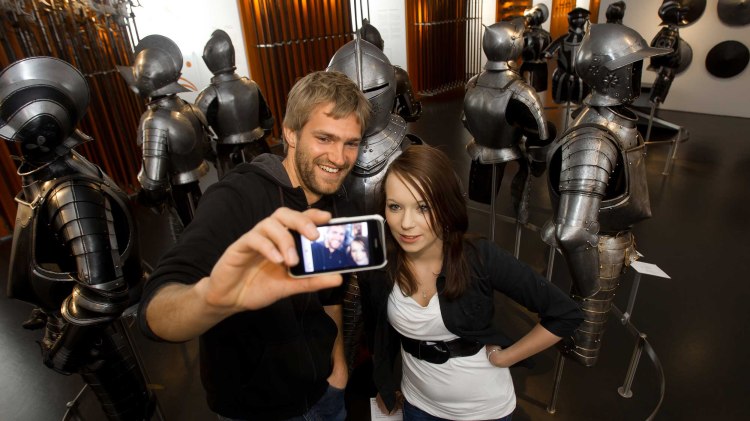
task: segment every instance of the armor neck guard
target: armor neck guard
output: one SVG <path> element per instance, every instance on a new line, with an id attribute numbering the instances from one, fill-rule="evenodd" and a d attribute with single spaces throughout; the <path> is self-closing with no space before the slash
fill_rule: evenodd
<path id="1" fill-rule="evenodd" d="M 597 107 L 597 112 L 603 117 L 608 120 L 626 128 L 630 128 L 631 129 L 636 127 L 637 117 L 633 111 L 626 107 L 622 106 L 618 107 Z"/>
<path id="2" fill-rule="evenodd" d="M 353 169 L 354 173 L 361 176 L 370 176 L 375 174 L 384 168 L 389 159 L 400 147 L 406 133 L 406 123 L 403 118 L 391 113 L 388 125 L 382 130 L 363 139 L 361 149 L 355 165 Z"/>
<path id="3" fill-rule="evenodd" d="M 182 100 L 175 94 L 168 94 L 170 95 L 156 97 L 151 99 L 151 101 L 146 104 L 149 109 L 166 108 L 173 109 L 177 109 L 182 107 Z"/>
<path id="4" fill-rule="evenodd" d="M 215 74 L 215 76 L 211 78 L 210 83 L 213 84 L 217 84 L 225 82 L 230 81 L 241 79 L 241 78 L 238 74 L 234 73 L 230 73 L 226 72 L 228 73 L 219 73 Z"/>
<path id="5" fill-rule="evenodd" d="M 623 105 L 622 99 L 616 98 L 594 91 L 592 91 L 590 95 L 586 97 L 583 101 L 584 104 L 594 107 L 611 107 Z"/>
<path id="6" fill-rule="evenodd" d="M 488 71 L 498 71 L 513 70 L 513 67 L 511 66 L 511 62 L 505 61 L 488 61 L 484 68 Z"/>

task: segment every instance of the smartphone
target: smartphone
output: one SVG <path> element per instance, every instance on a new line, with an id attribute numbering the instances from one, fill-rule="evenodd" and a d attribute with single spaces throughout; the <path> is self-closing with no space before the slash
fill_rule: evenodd
<path id="1" fill-rule="evenodd" d="M 319 238 L 313 242 L 296 232 L 292 232 L 295 238 L 296 248 L 300 261 L 297 265 L 289 268 L 290 275 L 294 277 L 307 277 L 321 274 L 353 272 L 381 268 L 387 264 L 385 245 L 384 220 L 380 215 L 367 215 L 356 217 L 336 218 L 331 220 L 326 224 L 318 226 Z"/>

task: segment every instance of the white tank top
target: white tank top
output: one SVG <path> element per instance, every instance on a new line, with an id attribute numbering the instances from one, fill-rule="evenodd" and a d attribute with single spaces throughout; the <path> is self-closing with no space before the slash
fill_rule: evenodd
<path id="1" fill-rule="evenodd" d="M 516 399 L 509 369 L 492 366 L 486 357 L 486 353 L 484 347 L 474 356 L 451 358 L 443 364 L 433 364 L 416 358 L 402 348 L 403 372 L 401 387 L 405 398 L 413 405 L 434 416 L 454 420 L 479 420 L 500 418 L 512 413 L 516 405 Z M 458 337 L 448 331 L 442 319 L 438 298 L 435 294 L 425 308 L 409 296 L 405 296 L 395 284 L 389 298 L 387 310 L 390 323 L 401 335 L 418 340 L 449 341 Z"/>

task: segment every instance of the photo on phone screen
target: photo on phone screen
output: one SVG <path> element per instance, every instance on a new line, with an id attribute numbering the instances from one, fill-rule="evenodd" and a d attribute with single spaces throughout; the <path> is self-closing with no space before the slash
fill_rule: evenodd
<path id="1" fill-rule="evenodd" d="M 311 276 L 317 274 L 327 273 L 350 272 L 382 267 L 386 264 L 384 243 L 383 220 L 378 214 L 361 217 L 332 219 L 328 224 L 318 226 L 319 236 L 317 240 L 311 241 L 295 232 L 295 239 L 297 243 L 297 251 L 300 257 L 300 264 L 289 269 L 292 276 Z"/>

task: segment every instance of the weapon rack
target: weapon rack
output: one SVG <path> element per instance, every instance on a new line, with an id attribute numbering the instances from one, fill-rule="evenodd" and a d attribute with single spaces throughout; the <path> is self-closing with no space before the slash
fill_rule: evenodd
<path id="1" fill-rule="evenodd" d="M 467 80 L 481 70 L 481 0 L 460 0 L 456 1 L 434 0 L 418 0 L 406 3 L 406 24 L 408 69 L 414 90 L 420 95 L 430 96 L 458 88 L 463 88 Z"/>
<path id="2" fill-rule="evenodd" d="M 496 8 L 495 21 L 499 22 L 507 18 L 522 16 L 524 11 L 532 6 L 532 0 L 496 0 Z"/>
<path id="3" fill-rule="evenodd" d="M 134 41 L 129 24 L 132 14 L 127 13 L 128 2 L 123 0 L 110 1 L 106 3 L 53 0 L 44 1 L 28 0 L 0 0 L 0 65 L 3 69 L 16 60 L 34 56 L 53 56 L 71 63 L 85 75 L 91 92 L 88 111 L 77 128 L 95 139 L 76 149 L 111 176 L 119 186 L 129 192 L 134 191 L 137 184 L 136 176 L 141 159 L 135 138 L 138 121 L 145 108 L 142 100 L 132 93 L 117 72 L 116 65 L 128 65 L 132 62 Z M 19 150 L 0 141 L 0 238 L 10 236 L 14 222 L 16 206 L 13 198 L 20 189 L 20 180 L 16 173 L 17 165 L 9 155 L 19 155 Z"/>
<path id="4" fill-rule="evenodd" d="M 324 70 L 335 52 L 353 38 L 354 31 L 352 27 L 352 8 L 349 0 L 317 0 L 302 2 L 291 0 L 239 0 L 239 6 L 251 75 L 261 89 L 275 118 L 274 137 L 279 136 L 286 105 L 287 94 L 295 82 L 303 76 L 313 71 Z M 357 14 L 355 9 L 356 22 L 361 22 L 362 17 Z"/>

